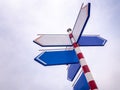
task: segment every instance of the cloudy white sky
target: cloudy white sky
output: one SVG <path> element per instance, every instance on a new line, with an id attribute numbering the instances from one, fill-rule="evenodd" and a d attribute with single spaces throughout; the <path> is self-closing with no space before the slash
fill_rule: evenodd
<path id="1" fill-rule="evenodd" d="M 83 47 L 81 48 L 93 75 L 100 90 L 120 90 L 119 81 L 120 83 L 120 70 L 119 66 L 120 62 L 120 42 L 119 38 L 120 32 L 120 8 L 120 0 L 0 0 L 0 90 L 72 90 L 72 83 L 67 80 L 67 73 L 66 69 L 67 67 L 63 65 L 59 66 L 45 67 L 34 61 L 34 57 L 35 57 L 42 52 L 37 51 L 42 48 L 31 41 L 37 37 L 36 35 L 40 33 L 49 34 L 67 33 L 66 30 L 68 27 L 73 28 L 74 24 L 82 2 L 86 3 L 91 1 L 91 13 L 90 18 L 83 34 L 98 34 L 103 37 L 107 39 L 108 41 L 104 47 Z"/>

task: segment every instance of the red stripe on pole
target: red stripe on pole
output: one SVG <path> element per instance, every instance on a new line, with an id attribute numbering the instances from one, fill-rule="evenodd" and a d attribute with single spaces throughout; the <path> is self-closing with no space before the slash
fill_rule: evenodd
<path id="1" fill-rule="evenodd" d="M 85 58 L 84 57 L 82 53 L 78 53 L 77 55 L 79 59 Z"/>
<path id="2" fill-rule="evenodd" d="M 90 72 L 88 65 L 86 65 L 82 67 L 84 72 L 85 73 Z"/>
<path id="3" fill-rule="evenodd" d="M 96 89 L 97 89 L 97 88 L 96 84 L 94 80 L 93 80 L 89 82 L 90 88 L 91 90 Z"/>
<path id="4" fill-rule="evenodd" d="M 73 44 L 74 48 L 79 47 L 79 46 L 76 42 L 74 43 Z"/>
<path id="5" fill-rule="evenodd" d="M 73 37 L 72 33 L 68 35 L 70 36 L 68 37 L 72 38 Z"/>

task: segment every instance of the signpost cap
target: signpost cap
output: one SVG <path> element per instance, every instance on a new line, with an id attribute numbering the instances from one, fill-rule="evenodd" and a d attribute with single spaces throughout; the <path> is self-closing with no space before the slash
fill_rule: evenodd
<path id="1" fill-rule="evenodd" d="M 67 31 L 68 32 L 72 31 L 72 29 L 70 28 L 68 28 Z"/>

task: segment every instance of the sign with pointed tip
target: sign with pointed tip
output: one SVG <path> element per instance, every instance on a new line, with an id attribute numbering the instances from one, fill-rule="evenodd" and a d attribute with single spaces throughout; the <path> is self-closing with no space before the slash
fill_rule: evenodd
<path id="1" fill-rule="evenodd" d="M 104 46 L 107 41 L 107 40 L 103 38 L 98 35 L 85 35 L 87 36 L 82 36 L 78 41 L 78 43 L 81 47 L 83 45 L 86 46 Z"/>
<path id="2" fill-rule="evenodd" d="M 78 63 L 79 61 L 76 55 L 74 50 L 67 50 L 65 51 L 53 51 L 45 52 L 39 55 L 35 58 L 36 61 L 45 66 L 56 65 L 71 64 Z"/>
<path id="3" fill-rule="evenodd" d="M 61 46 L 65 46 L 63 47 L 68 46 L 72 46 L 71 41 L 70 43 L 69 35 L 67 34 L 40 34 L 40 36 L 36 39 L 32 42 L 34 42 L 41 46 L 46 47 L 50 47 Z"/>
<path id="4" fill-rule="evenodd" d="M 89 90 L 90 88 L 88 84 L 85 76 L 84 73 L 82 73 L 77 82 L 73 88 L 73 90 Z"/>
<path id="5" fill-rule="evenodd" d="M 75 63 L 77 64 L 70 64 L 69 68 L 68 69 L 67 78 L 69 81 L 73 81 L 73 80 L 75 77 L 81 66 L 80 63 Z"/>
<path id="6" fill-rule="evenodd" d="M 77 18 L 75 24 L 73 28 L 73 32 L 72 33 L 76 41 L 77 41 L 81 38 L 82 32 L 83 32 L 86 25 L 90 16 L 90 3 L 89 3 L 83 7 L 83 3 L 82 5 Z"/>

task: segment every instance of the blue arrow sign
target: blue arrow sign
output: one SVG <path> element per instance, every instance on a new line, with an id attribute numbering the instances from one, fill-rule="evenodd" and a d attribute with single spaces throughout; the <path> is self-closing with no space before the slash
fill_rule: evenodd
<path id="1" fill-rule="evenodd" d="M 35 58 L 36 61 L 44 65 L 45 66 L 55 65 L 70 64 L 78 63 L 79 61 L 76 55 L 74 50 L 68 50 L 64 51 L 53 51 L 45 52 L 39 55 Z"/>
<path id="2" fill-rule="evenodd" d="M 89 90 L 90 88 L 85 77 L 84 73 L 82 73 L 82 74 L 73 88 L 73 90 Z"/>
<path id="3" fill-rule="evenodd" d="M 73 81 L 73 80 L 75 77 L 81 66 L 80 63 L 76 63 L 78 64 L 70 64 L 69 69 L 68 67 L 67 79 L 71 81 Z"/>
<path id="4" fill-rule="evenodd" d="M 83 36 L 78 40 L 78 44 L 81 46 L 104 46 L 107 41 L 108 40 L 106 40 L 98 35 L 94 36 L 96 35 L 92 36 L 93 35 L 89 36 Z"/>

